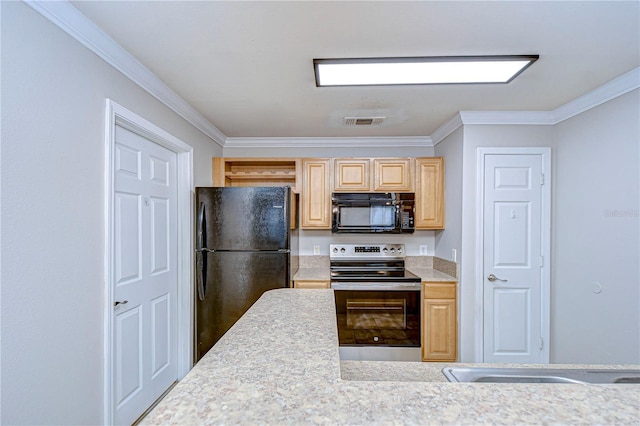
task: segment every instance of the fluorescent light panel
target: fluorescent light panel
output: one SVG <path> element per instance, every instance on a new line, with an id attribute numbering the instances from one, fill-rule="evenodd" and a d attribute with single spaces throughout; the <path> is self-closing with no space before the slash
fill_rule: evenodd
<path id="1" fill-rule="evenodd" d="M 510 56 L 437 57 L 401 58 L 330 59 L 314 59 L 314 63 L 317 86 L 399 85 L 434 84 L 508 83 L 525 69 L 540 57 L 537 55 L 516 55 Z"/>

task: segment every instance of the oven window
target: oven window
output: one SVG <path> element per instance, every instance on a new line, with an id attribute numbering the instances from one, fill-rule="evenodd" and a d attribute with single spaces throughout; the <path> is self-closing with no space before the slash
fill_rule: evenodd
<path id="1" fill-rule="evenodd" d="M 357 298 L 346 300 L 346 323 L 348 328 L 353 329 L 405 329 L 407 322 L 406 300 L 402 299 L 376 299 Z"/>
<path id="2" fill-rule="evenodd" d="M 339 341 L 341 346 L 387 346 L 420 347 L 420 316 L 419 291 L 357 291 L 335 290 L 335 295 Z"/>
<path id="3" fill-rule="evenodd" d="M 395 206 L 379 205 L 373 205 L 375 206 L 359 207 L 352 207 L 340 206 L 340 227 L 356 227 L 360 226 L 377 227 L 392 227 L 395 223 Z"/>

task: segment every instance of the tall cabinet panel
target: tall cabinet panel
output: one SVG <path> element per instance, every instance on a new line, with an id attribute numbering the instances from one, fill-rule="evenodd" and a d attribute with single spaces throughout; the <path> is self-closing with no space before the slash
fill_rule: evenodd
<path id="1" fill-rule="evenodd" d="M 445 225 L 445 201 L 444 178 L 444 157 L 427 157 L 416 159 L 416 196 L 415 229 L 444 229 Z"/>
<path id="2" fill-rule="evenodd" d="M 302 183 L 303 187 L 301 193 L 301 228 L 324 229 L 331 229 L 331 193 L 330 164 L 331 160 L 327 158 L 302 159 Z"/>
<path id="3" fill-rule="evenodd" d="M 457 357 L 457 282 L 422 282 L 422 361 L 455 361 Z"/>

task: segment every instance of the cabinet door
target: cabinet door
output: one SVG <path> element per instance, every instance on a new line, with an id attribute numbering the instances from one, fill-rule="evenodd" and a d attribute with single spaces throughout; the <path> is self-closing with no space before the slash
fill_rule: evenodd
<path id="1" fill-rule="evenodd" d="M 373 160 L 374 170 L 374 191 L 391 191 L 408 192 L 413 190 L 413 163 L 411 158 L 378 158 Z"/>
<path id="2" fill-rule="evenodd" d="M 445 225 L 445 208 L 444 167 L 444 157 L 432 157 L 430 158 L 420 158 L 416 159 L 416 194 L 415 229 L 444 229 Z"/>
<path id="3" fill-rule="evenodd" d="M 423 299 L 422 324 L 422 361 L 455 361 L 457 356 L 456 351 L 457 344 L 456 310 L 456 299 Z"/>
<path id="4" fill-rule="evenodd" d="M 330 282 L 328 281 L 324 281 L 320 280 L 322 281 L 295 281 L 294 284 L 294 288 L 311 289 L 329 289 L 330 287 Z"/>
<path id="5" fill-rule="evenodd" d="M 226 187 L 225 176 L 225 159 L 220 157 L 212 157 L 212 181 L 214 187 Z"/>
<path id="6" fill-rule="evenodd" d="M 334 191 L 349 191 L 354 192 L 361 191 L 368 192 L 371 187 L 370 183 L 371 179 L 370 170 L 370 159 L 346 158 L 338 158 L 334 160 Z"/>
<path id="7" fill-rule="evenodd" d="M 325 159 L 315 158 L 313 159 L 303 159 L 302 163 L 303 173 L 303 185 L 301 193 L 301 228 L 310 229 L 331 229 L 331 210 L 330 206 L 331 202 L 330 177 L 330 159 Z"/>

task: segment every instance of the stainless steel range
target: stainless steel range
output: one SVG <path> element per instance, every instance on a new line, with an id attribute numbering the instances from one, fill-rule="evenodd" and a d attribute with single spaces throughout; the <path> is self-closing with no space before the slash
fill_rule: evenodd
<path id="1" fill-rule="evenodd" d="M 419 358 L 420 334 L 420 278 L 405 269 L 405 249 L 403 244 L 331 244 L 330 249 L 330 262 L 331 284 L 335 296 L 339 341 L 341 348 L 341 354 L 346 353 L 343 349 L 351 347 L 358 348 L 366 347 L 366 352 L 356 352 L 371 354 L 369 350 L 373 347 L 392 349 L 399 348 L 418 348 L 411 352 Z M 380 358 L 366 358 L 369 359 L 388 359 L 390 351 L 386 350 L 387 355 Z M 348 359 L 366 359 L 356 354 Z"/>

